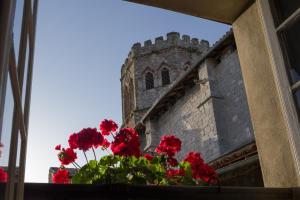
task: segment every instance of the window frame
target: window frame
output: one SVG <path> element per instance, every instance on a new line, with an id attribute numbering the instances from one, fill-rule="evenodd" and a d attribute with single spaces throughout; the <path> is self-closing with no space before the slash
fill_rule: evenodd
<path id="1" fill-rule="evenodd" d="M 19 48 L 17 56 L 14 48 L 13 31 L 14 23 L 14 19 L 16 12 L 16 4 L 17 0 L 5 0 L 0 3 L 4 11 L 0 23 L 0 29 L 3 35 L 1 35 L 1 43 L 0 43 L 2 50 L 0 53 L 0 71 L 1 75 L 0 80 L 0 129 L 0 137 L 2 133 L 2 128 L 6 90 L 8 78 L 10 75 L 11 87 L 13 95 L 14 105 L 13 117 L 9 155 L 8 174 L 9 174 L 8 181 L 6 184 L 5 196 L 5 200 L 11 199 L 22 200 L 24 192 L 24 183 L 26 159 L 26 153 L 27 147 L 29 116 L 31 93 L 32 78 L 34 55 L 36 24 L 38 5 L 38 0 L 22 0 L 24 4 L 22 11 L 22 18 Z M 20 154 L 19 165 L 19 169 L 17 173 L 17 156 L 19 150 Z M 22 105 L 22 94 L 25 94 L 25 101 Z M 20 149 L 18 150 L 18 139 L 20 135 Z M 28 50 L 28 62 L 26 62 L 26 53 Z M 23 92 L 23 84 L 27 84 L 25 89 Z M 25 66 L 27 66 L 27 72 L 25 75 Z M 16 178 L 16 174 L 18 173 L 18 178 Z"/>
<path id="2" fill-rule="evenodd" d="M 286 69 L 286 65 L 275 26 L 273 16 L 271 12 L 271 7 L 270 0 L 257 0 L 256 3 L 258 11 L 259 19 L 260 19 L 264 35 L 269 58 L 271 63 L 271 66 L 274 77 L 276 90 L 277 90 L 279 95 L 280 105 L 282 109 L 283 116 L 286 123 L 288 140 L 291 145 L 291 150 L 293 154 L 296 168 L 297 172 L 300 173 L 300 128 L 299 119 L 295 105 L 292 92 L 290 85 L 289 78 Z"/>

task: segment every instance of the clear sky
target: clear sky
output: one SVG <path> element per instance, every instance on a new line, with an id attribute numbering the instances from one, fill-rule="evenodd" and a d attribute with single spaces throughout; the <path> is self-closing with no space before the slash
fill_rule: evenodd
<path id="1" fill-rule="evenodd" d="M 131 47 L 136 42 L 141 42 L 161 36 L 165 37 L 168 32 L 175 31 L 201 39 L 206 39 L 212 44 L 222 36 L 229 28 L 228 26 L 194 17 L 156 8 L 131 3 L 119 0 L 40 0 L 36 37 L 36 47 L 29 133 L 27 160 L 26 181 L 33 182 L 47 182 L 49 166 L 60 166 L 54 148 L 56 144 L 66 145 L 69 134 L 85 127 L 98 127 L 99 121 L 105 118 L 111 118 L 121 124 L 121 103 L 120 70 L 122 64 L 126 58 Z M 1 161 L 0 165 L 5 165 L 7 158 L 7 148 Z M 4 135 L 3 142 L 8 141 L 8 136 Z M 4 129 L 7 124 L 4 120 Z M 80 153 L 78 157 L 84 157 Z"/>

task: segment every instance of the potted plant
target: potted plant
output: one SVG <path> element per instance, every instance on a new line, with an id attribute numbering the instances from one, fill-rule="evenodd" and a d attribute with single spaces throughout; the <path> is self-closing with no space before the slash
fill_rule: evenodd
<path id="1" fill-rule="evenodd" d="M 58 156 L 61 165 L 57 172 L 53 174 L 52 179 L 53 183 L 74 184 L 132 184 L 155 185 L 215 185 L 218 181 L 218 177 L 216 172 L 208 165 L 204 161 L 199 153 L 190 151 L 180 163 L 176 158 L 176 154 L 181 150 L 181 140 L 173 135 L 164 135 L 161 139 L 160 143 L 153 154 L 143 154 L 141 151 L 139 137 L 138 133 L 133 128 L 121 128 L 119 131 L 117 125 L 114 121 L 105 119 L 100 123 L 99 128 L 86 128 L 77 133 L 74 133 L 69 136 L 68 142 L 69 146 L 62 149 L 60 144 L 54 148 L 59 151 Z M 82 151 L 87 163 L 83 166 L 79 166 L 76 161 L 77 157 L 77 151 Z M 75 174 L 71 177 L 65 166 L 72 164 L 77 170 Z M 95 150 L 99 148 L 109 153 L 98 159 Z M 93 151 L 94 159 L 88 160 L 86 153 L 88 151 Z"/>

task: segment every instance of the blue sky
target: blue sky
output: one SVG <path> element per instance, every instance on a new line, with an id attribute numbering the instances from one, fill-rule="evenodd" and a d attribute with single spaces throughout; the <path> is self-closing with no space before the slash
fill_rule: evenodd
<path id="1" fill-rule="evenodd" d="M 222 36 L 229 28 L 228 26 L 194 17 L 160 9 L 131 3 L 119 0 L 40 0 L 36 37 L 36 47 L 29 133 L 27 160 L 26 181 L 33 182 L 47 182 L 49 166 L 59 166 L 54 148 L 56 144 L 66 145 L 69 134 L 85 127 L 98 127 L 99 121 L 105 118 L 111 118 L 121 124 L 121 102 L 120 69 L 132 45 L 136 42 L 141 42 L 161 36 L 165 36 L 169 32 L 175 31 L 201 39 L 206 39 L 212 44 Z M 0 165 L 4 165 L 7 161 L 7 147 L 4 154 Z M 3 141 L 6 146 L 9 137 L 4 135 Z M 4 126 L 8 126 L 9 120 L 4 121 Z M 84 157 L 80 153 L 78 157 Z"/>

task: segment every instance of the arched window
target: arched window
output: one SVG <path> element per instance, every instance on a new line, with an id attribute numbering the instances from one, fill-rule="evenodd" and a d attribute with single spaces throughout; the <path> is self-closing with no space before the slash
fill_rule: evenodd
<path id="1" fill-rule="evenodd" d="M 171 84 L 170 83 L 170 79 L 169 70 L 167 68 L 163 68 L 161 72 L 162 82 L 163 87 L 165 85 Z"/>
<path id="2" fill-rule="evenodd" d="M 152 73 L 151 72 L 147 72 L 145 76 L 145 80 L 146 90 L 148 90 L 154 88 L 154 78 Z"/>

